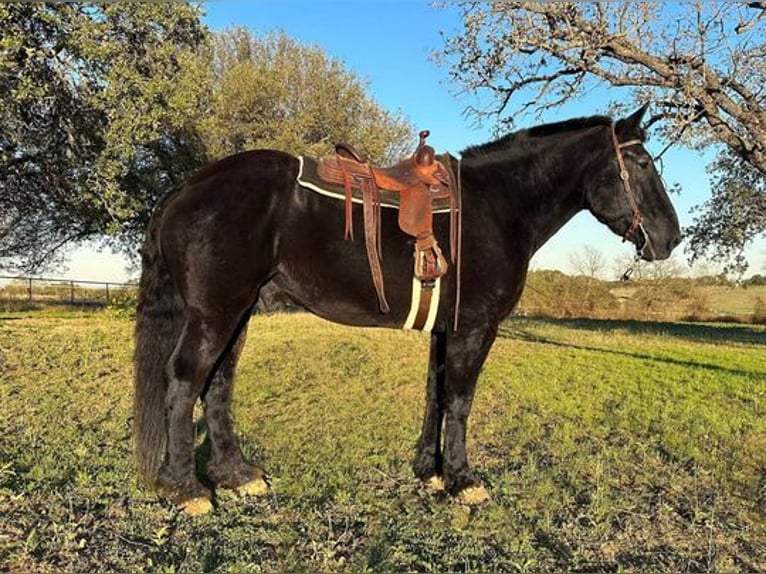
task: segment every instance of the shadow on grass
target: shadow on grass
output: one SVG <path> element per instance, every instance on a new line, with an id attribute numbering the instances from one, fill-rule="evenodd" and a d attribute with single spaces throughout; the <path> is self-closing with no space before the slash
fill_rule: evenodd
<path id="1" fill-rule="evenodd" d="M 531 320 L 535 322 L 567 327 L 571 329 L 582 329 L 607 333 L 616 330 L 626 330 L 634 334 L 644 334 L 672 336 L 700 342 L 712 342 L 729 343 L 733 341 L 760 344 L 766 343 L 766 331 L 759 331 L 750 327 L 730 326 L 720 327 L 704 325 L 585 319 L 552 319 L 542 318 Z M 604 347 L 595 347 L 558 340 L 533 333 L 523 326 L 531 321 L 527 319 L 512 319 L 501 326 L 498 336 L 502 338 L 514 339 L 566 348 L 650 361 L 689 368 L 703 369 L 726 374 L 746 377 L 760 375 L 760 372 L 731 368 L 708 362 L 685 360 L 639 352 L 641 350 L 627 350 Z M 728 330 L 735 331 L 734 337 Z"/>
<path id="2" fill-rule="evenodd" d="M 536 317 L 530 320 L 540 323 L 566 327 L 572 329 L 584 330 L 607 333 L 619 330 L 638 335 L 643 334 L 658 336 L 667 336 L 705 343 L 741 343 L 766 345 L 766 329 L 754 325 L 734 324 L 721 324 L 668 322 L 579 318 L 559 319 Z M 515 323 L 529 321 L 529 318 L 511 318 L 505 325 L 511 325 Z"/>

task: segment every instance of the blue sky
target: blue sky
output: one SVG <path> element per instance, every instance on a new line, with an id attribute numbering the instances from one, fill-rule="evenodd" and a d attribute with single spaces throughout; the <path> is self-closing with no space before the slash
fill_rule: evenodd
<path id="1" fill-rule="evenodd" d="M 319 46 L 369 83 L 369 94 L 386 109 L 401 111 L 413 124 L 416 130 L 429 129 L 432 134 L 428 141 L 438 150 L 456 154 L 469 145 L 493 139 L 491 125 L 478 126 L 462 113 L 466 106 L 480 102 L 480 94 L 455 94 L 457 88 L 449 82 L 447 69 L 435 65 L 431 55 L 443 46 L 442 33 L 450 35 L 459 30 L 460 22 L 455 5 L 438 8 L 427 2 L 412 0 L 365 1 L 279 0 L 206 2 L 204 20 L 214 30 L 243 25 L 258 33 L 281 30 L 300 42 Z M 603 227 L 588 213 L 581 213 L 544 246 L 533 259 L 532 268 L 555 268 L 571 272 L 570 256 L 587 244 L 600 250 L 611 264 L 616 257 L 630 255 L 631 248 Z M 691 223 L 690 208 L 704 201 L 710 194 L 705 157 L 687 150 L 672 148 L 664 157 L 664 177 L 669 184 L 677 182 L 683 186 L 682 195 L 673 197 L 682 225 Z M 129 278 L 119 257 L 85 248 L 74 253 L 66 276 L 71 278 L 121 281 Z M 605 112 L 607 90 L 600 90 L 542 117 L 543 122 Z M 766 272 L 766 239 L 761 239 L 748 252 L 751 268 L 749 273 Z M 648 143 L 649 152 L 659 153 L 664 143 L 657 141 Z M 536 118 L 523 118 L 517 127 L 524 127 L 541 122 Z M 679 260 L 685 261 L 685 254 L 678 252 Z"/>

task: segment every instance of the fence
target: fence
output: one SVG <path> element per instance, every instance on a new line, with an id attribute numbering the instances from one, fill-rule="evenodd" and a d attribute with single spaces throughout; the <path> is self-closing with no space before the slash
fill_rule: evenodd
<path id="1" fill-rule="evenodd" d="M 137 286 L 132 283 L 120 283 L 112 282 L 36 277 L 0 276 L 0 302 L 19 304 L 41 304 L 95 306 L 106 306 L 117 298 L 131 297 L 135 295 Z"/>

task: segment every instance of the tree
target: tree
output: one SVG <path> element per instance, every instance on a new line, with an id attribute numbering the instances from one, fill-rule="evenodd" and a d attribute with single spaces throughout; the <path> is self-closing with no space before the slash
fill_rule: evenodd
<path id="1" fill-rule="evenodd" d="M 760 274 L 756 274 L 741 282 L 742 286 L 746 287 L 755 286 L 762 286 L 766 285 L 766 276 Z"/>
<path id="2" fill-rule="evenodd" d="M 585 244 L 581 251 L 570 254 L 569 261 L 573 270 L 580 275 L 600 279 L 607 265 L 607 263 L 602 252 L 596 248 Z"/>
<path id="3" fill-rule="evenodd" d="M 624 105 L 650 101 L 653 114 L 648 123 L 665 139 L 699 149 L 712 145 L 722 150 L 715 171 L 713 197 L 689 231 L 696 257 L 712 249 L 714 257 L 734 257 L 735 268 L 742 263 L 741 252 L 746 242 L 764 231 L 764 181 L 766 170 L 766 2 L 707 3 L 503 2 L 460 4 L 464 28 L 446 40 L 444 55 L 454 79 L 467 90 L 489 92 L 491 104 L 468 110 L 478 118 L 494 116 L 501 126 L 513 124 L 515 116 L 552 109 L 602 84 L 622 89 L 615 93 Z M 718 206 L 729 203 L 734 193 L 741 197 L 746 192 L 733 190 L 742 173 L 748 174 L 753 205 L 743 209 L 741 203 L 733 208 L 738 216 L 733 228 Z M 712 222 L 719 230 L 714 240 L 704 237 Z"/>
<path id="4" fill-rule="evenodd" d="M 283 33 L 255 37 L 245 28 L 234 28 L 216 36 L 211 59 L 215 88 L 213 112 L 208 120 L 201 122 L 201 131 L 211 157 L 218 157 L 252 148 L 274 148 L 297 154 L 318 156 L 330 152 L 337 141 L 350 141 L 372 160 L 382 162 L 393 160 L 412 149 L 414 137 L 411 125 L 398 114 L 393 114 L 383 109 L 368 96 L 366 84 L 345 68 L 339 60 L 330 58 L 318 47 L 300 44 Z"/>
<path id="5" fill-rule="evenodd" d="M 10 271 L 35 271 L 54 265 L 66 246 L 95 238 L 135 259 L 147 221 L 161 197 L 207 161 L 247 148 L 270 147 L 296 153 L 316 154 L 330 150 L 334 141 L 351 140 L 374 159 L 396 156 L 413 145 L 412 129 L 405 120 L 380 108 L 367 96 L 365 84 L 317 48 L 303 46 L 280 34 L 257 40 L 242 28 L 213 36 L 200 21 L 199 7 L 181 3 L 134 2 L 113 4 L 45 3 L 0 4 L 0 205 L 0 268 Z"/>
<path id="6" fill-rule="evenodd" d="M 138 235 L 147 211 L 159 195 L 199 164 L 198 143 L 191 128 L 191 121 L 204 110 L 205 71 L 198 63 L 197 51 L 207 35 L 195 7 L 179 3 L 135 3 L 90 5 L 74 3 L 13 3 L 0 5 L 0 163 L 0 267 L 31 270 L 53 263 L 64 245 L 94 237 Z"/>
<path id="7" fill-rule="evenodd" d="M 626 279 L 638 281 L 653 281 L 660 282 L 671 279 L 683 278 L 688 275 L 687 266 L 674 254 L 668 259 L 649 262 L 640 259 L 636 260 L 635 255 L 629 254 L 624 254 L 615 257 L 613 261 L 613 265 L 612 269 L 617 277 L 624 277 L 627 272 L 628 276 Z"/>
<path id="8" fill-rule="evenodd" d="M 747 267 L 742 250 L 750 238 L 766 232 L 766 176 L 730 151 L 724 151 L 710 168 L 713 177 L 712 196 L 704 205 L 694 208 L 699 214 L 691 226 L 686 229 L 692 252 L 696 254 L 711 253 L 714 259 L 729 260 L 726 271 L 744 272 Z"/>

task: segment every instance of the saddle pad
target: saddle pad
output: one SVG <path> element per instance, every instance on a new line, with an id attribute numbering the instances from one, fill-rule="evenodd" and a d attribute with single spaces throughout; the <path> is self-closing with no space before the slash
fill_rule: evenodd
<path id="1" fill-rule="evenodd" d="M 340 200 L 345 201 L 345 190 L 343 186 L 335 185 L 326 182 L 320 178 L 317 172 L 317 163 L 315 159 L 309 157 L 299 156 L 299 172 L 297 178 L 298 183 L 303 187 L 325 196 Z M 399 209 L 400 201 L 400 193 L 380 189 L 379 194 L 382 207 Z M 450 213 L 450 202 L 449 198 L 431 200 L 433 213 Z M 354 203 L 363 204 L 362 192 L 354 187 L 352 200 Z"/>

